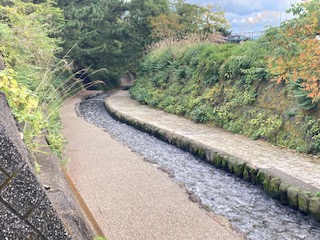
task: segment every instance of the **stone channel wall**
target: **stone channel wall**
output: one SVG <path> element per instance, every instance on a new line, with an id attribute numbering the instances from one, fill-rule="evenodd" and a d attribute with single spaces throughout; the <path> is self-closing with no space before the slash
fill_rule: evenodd
<path id="1" fill-rule="evenodd" d="M 20 136 L 19 132 L 6 100 L 4 94 L 0 92 L 0 239 L 52 239 L 56 240 L 63 239 L 71 239 L 62 222 L 53 208 L 47 197 L 45 192 L 32 171 L 32 165 L 30 157 Z"/>
<path id="2" fill-rule="evenodd" d="M 292 177 L 271 169 L 259 169 L 245 161 L 244 159 L 240 159 L 227 153 L 219 151 L 194 141 L 178 134 L 172 133 L 152 125 L 130 117 L 115 110 L 105 101 L 105 107 L 109 114 L 118 120 L 150 134 L 165 142 L 172 144 L 185 151 L 187 151 L 220 169 L 227 171 L 256 185 L 263 190 L 270 196 L 279 200 L 282 204 L 287 205 L 302 212 L 302 213 L 311 215 L 315 220 L 320 221 L 320 197 L 316 196 L 319 190 Z"/>

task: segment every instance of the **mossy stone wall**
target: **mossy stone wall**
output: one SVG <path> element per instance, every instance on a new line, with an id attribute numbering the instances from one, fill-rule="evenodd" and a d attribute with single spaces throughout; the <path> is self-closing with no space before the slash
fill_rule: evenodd
<path id="1" fill-rule="evenodd" d="M 302 185 L 296 182 L 299 180 L 290 181 L 270 169 L 260 169 L 245 161 L 245 159 L 240 159 L 227 153 L 222 152 L 191 140 L 184 136 L 163 130 L 150 124 L 136 120 L 124 114 L 119 113 L 106 103 L 105 104 L 106 109 L 112 117 L 118 120 L 150 134 L 162 140 L 174 145 L 183 150 L 187 151 L 220 169 L 222 169 L 238 176 L 262 189 L 271 197 L 279 200 L 282 204 L 287 205 L 305 214 L 308 214 L 318 221 L 320 221 L 320 198 L 316 196 L 316 189 L 309 190 L 299 186 Z"/>

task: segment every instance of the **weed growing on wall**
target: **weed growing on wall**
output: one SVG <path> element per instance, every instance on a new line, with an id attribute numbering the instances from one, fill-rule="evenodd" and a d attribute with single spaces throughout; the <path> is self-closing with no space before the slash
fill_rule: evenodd
<path id="1" fill-rule="evenodd" d="M 303 87 L 297 82 L 290 86 L 277 84 L 270 81 L 272 77 L 267 67 L 268 51 L 268 45 L 263 37 L 260 41 L 247 42 L 242 44 L 216 44 L 205 42 L 198 42 L 183 46 L 172 42 L 152 51 L 146 55 L 141 65 L 137 80 L 130 92 L 133 97 L 142 103 L 164 110 L 168 112 L 185 116 L 196 122 L 213 124 L 214 126 L 221 127 L 231 132 L 242 134 L 253 139 L 262 139 L 283 146 L 289 147 L 299 151 L 317 154 L 320 149 L 320 139 L 314 110 L 315 105 L 308 96 Z"/>
<path id="2" fill-rule="evenodd" d="M 52 150 L 57 156 L 61 156 L 65 141 L 60 131 L 61 126 L 59 116 L 59 110 L 64 100 L 68 98 L 72 92 L 77 91 L 83 86 L 72 80 L 74 75 L 70 73 L 71 65 L 65 59 L 61 60 L 57 59 L 55 55 L 61 50 L 59 46 L 60 41 L 57 37 L 60 27 L 63 22 L 62 12 L 59 8 L 55 7 L 53 1 L 46 1 L 37 4 L 29 1 L 8 1 L 8 4 L 0 5 L 0 60 L 5 64 L 5 69 L 0 71 L 0 90 L 5 93 L 15 118 L 20 122 L 23 129 L 24 140 L 30 152 L 33 156 L 42 149 L 39 139 L 45 137 Z M 39 165 L 35 162 L 36 170 L 39 170 Z"/>

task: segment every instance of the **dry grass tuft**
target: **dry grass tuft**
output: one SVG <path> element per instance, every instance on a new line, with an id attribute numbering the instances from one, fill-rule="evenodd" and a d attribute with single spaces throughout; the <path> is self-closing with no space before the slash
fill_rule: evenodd
<path id="1" fill-rule="evenodd" d="M 176 47 L 178 48 L 194 44 L 202 43 L 206 43 L 217 44 L 226 43 L 225 37 L 220 34 L 221 33 L 200 34 L 193 33 L 188 35 L 187 35 L 183 38 L 177 38 L 173 37 L 164 39 L 158 42 L 153 43 L 148 47 L 146 51 L 147 53 L 156 50 L 171 47 Z"/>

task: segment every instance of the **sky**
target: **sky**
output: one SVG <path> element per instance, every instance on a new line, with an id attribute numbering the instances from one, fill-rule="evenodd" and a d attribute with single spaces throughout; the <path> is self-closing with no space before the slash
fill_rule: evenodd
<path id="1" fill-rule="evenodd" d="M 282 21 L 291 17 L 284 12 L 294 3 L 301 2 L 301 0 L 210 0 L 186 0 L 187 3 L 202 5 L 212 5 L 219 4 L 225 12 L 225 15 L 231 25 L 232 33 L 249 32 L 260 31 L 266 28 L 264 26 L 274 26 L 279 25 L 281 21 Z"/>

